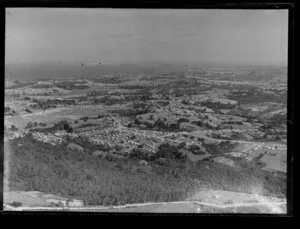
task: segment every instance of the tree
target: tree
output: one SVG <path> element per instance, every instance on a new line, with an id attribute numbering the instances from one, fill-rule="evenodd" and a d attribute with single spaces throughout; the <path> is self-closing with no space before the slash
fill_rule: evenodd
<path id="1" fill-rule="evenodd" d="M 167 125 L 161 120 L 159 119 L 155 121 L 155 126 L 159 128 L 159 129 L 163 129 L 167 128 Z"/>
<path id="2" fill-rule="evenodd" d="M 5 107 L 5 111 L 4 109 L 5 113 L 7 112 L 10 112 L 11 111 L 10 107 Z"/>
<path id="3" fill-rule="evenodd" d="M 179 123 L 184 122 L 189 122 L 189 119 L 185 118 L 181 118 L 180 119 L 179 118 L 177 122 Z"/>
<path id="4" fill-rule="evenodd" d="M 187 149 L 190 151 L 194 154 L 198 155 L 201 154 L 206 154 L 200 150 L 202 149 L 197 145 L 192 145 Z"/>
<path id="5" fill-rule="evenodd" d="M 200 127 L 202 127 L 204 125 L 202 121 L 196 121 L 196 125 Z"/>
<path id="6" fill-rule="evenodd" d="M 97 119 L 103 118 L 105 116 L 101 114 L 100 113 L 97 117 Z"/>
<path id="7" fill-rule="evenodd" d="M 182 153 L 179 152 L 178 148 L 168 143 L 163 143 L 157 148 L 159 149 L 156 154 L 158 158 L 163 157 L 161 158 L 176 159 L 182 159 L 183 157 Z"/>
<path id="8" fill-rule="evenodd" d="M 181 149 L 185 148 L 187 144 L 185 143 L 187 142 L 181 142 L 178 146 L 179 149 Z"/>
<path id="9" fill-rule="evenodd" d="M 30 123 L 29 121 L 25 127 L 25 129 L 30 128 L 34 127 L 33 126 L 33 124 L 30 120 Z"/>
<path id="10" fill-rule="evenodd" d="M 182 100 L 182 104 L 187 105 L 189 105 L 189 102 L 186 100 Z"/>
<path id="11" fill-rule="evenodd" d="M 88 117 L 86 116 L 83 117 L 79 119 L 82 119 L 85 123 L 88 119 Z"/>
<path id="12" fill-rule="evenodd" d="M 178 130 L 180 128 L 180 124 L 178 123 L 171 123 L 170 125 L 170 129 L 174 130 Z"/>
<path id="13" fill-rule="evenodd" d="M 129 154 L 129 158 L 132 159 L 144 160 L 148 160 L 150 155 L 149 155 L 142 150 L 137 148 L 134 148 L 134 150 L 133 148 Z"/>
<path id="14" fill-rule="evenodd" d="M 73 132 L 73 128 L 68 124 L 70 123 L 65 123 L 63 129 L 68 133 L 72 133 Z"/>
<path id="15" fill-rule="evenodd" d="M 15 125 L 11 125 L 11 129 L 10 127 L 11 131 L 17 131 L 18 129 L 18 127 L 17 129 Z"/>
<path id="16" fill-rule="evenodd" d="M 151 96 L 152 95 L 149 90 L 144 90 L 143 89 L 142 94 L 140 98 L 140 100 L 144 102 L 148 100 L 149 100 L 149 99 Z"/>

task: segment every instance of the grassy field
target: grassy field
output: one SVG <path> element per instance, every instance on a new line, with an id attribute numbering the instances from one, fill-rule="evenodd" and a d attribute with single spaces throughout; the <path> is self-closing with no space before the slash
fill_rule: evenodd
<path id="1" fill-rule="evenodd" d="M 231 191 L 237 191 L 249 193 L 258 192 L 256 187 L 260 187 L 259 192 L 263 194 L 275 196 L 285 196 L 285 176 L 275 176 L 271 173 L 258 169 L 254 166 L 236 168 L 209 161 L 203 161 L 196 163 L 172 161 L 168 164 L 154 166 L 155 161 L 149 163 L 153 169 L 149 171 L 139 167 L 134 172 L 131 168 L 138 163 L 130 159 L 115 161 L 109 161 L 105 159 L 97 158 L 81 152 L 71 151 L 66 147 L 67 143 L 54 146 L 36 141 L 28 134 L 26 137 L 12 140 L 5 147 L 5 155 L 9 158 L 8 162 L 9 174 L 5 174 L 9 190 L 39 191 L 67 196 L 84 200 L 87 205 L 118 205 L 127 203 L 183 200 L 191 196 L 203 187 L 208 187 Z"/>
<path id="2" fill-rule="evenodd" d="M 107 111 L 104 107 L 100 106 L 96 106 L 94 107 L 86 107 L 82 108 L 74 107 L 69 107 L 65 108 L 63 107 L 50 110 L 42 111 L 34 113 L 22 115 L 9 116 L 5 117 L 5 125 L 9 126 L 12 124 L 19 128 L 24 128 L 28 122 L 44 122 L 50 124 L 54 124 L 58 122 L 59 121 L 70 119 L 72 120 L 77 119 L 83 116 L 96 116 L 100 114 L 104 114 L 108 112 Z"/>

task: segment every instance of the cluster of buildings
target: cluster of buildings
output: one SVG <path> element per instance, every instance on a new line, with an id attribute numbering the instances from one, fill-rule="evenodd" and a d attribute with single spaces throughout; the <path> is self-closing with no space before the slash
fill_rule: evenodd
<path id="1" fill-rule="evenodd" d="M 239 105 L 238 101 L 226 98 L 223 91 L 218 92 L 207 90 L 211 93 L 192 95 L 175 96 L 175 94 L 170 93 L 166 96 L 153 86 L 151 97 L 149 97 L 152 104 L 149 113 L 138 115 L 135 117 L 140 120 L 140 124 L 153 123 L 158 119 L 168 125 L 175 124 L 181 119 L 182 121 L 198 128 L 200 132 L 209 137 L 214 138 L 213 134 L 219 134 L 221 138 L 231 138 L 233 133 L 246 133 L 252 137 L 258 138 L 263 137 L 265 133 L 258 130 L 260 128 L 253 122 L 247 122 L 231 112 Z M 62 143 L 64 136 L 68 135 L 73 137 L 86 136 L 92 143 L 108 145 L 112 147 L 117 145 L 122 147 L 127 151 L 136 148 L 146 149 L 150 152 L 156 152 L 157 146 L 164 142 L 168 142 L 172 144 L 178 144 L 183 141 L 188 144 L 202 144 L 196 139 L 190 139 L 190 134 L 184 133 L 182 128 L 179 132 L 170 132 L 158 131 L 154 129 L 149 130 L 141 128 L 141 125 L 135 125 L 129 128 L 130 121 L 125 121 L 119 117 L 106 119 L 106 123 L 111 124 L 107 127 L 94 129 L 87 127 L 81 131 L 81 128 L 75 127 L 75 133 L 67 133 L 63 132 L 49 133 L 33 132 L 33 136 L 36 140 L 48 143 L 54 145 Z M 79 85 L 87 84 L 96 87 L 92 90 L 88 90 L 83 93 L 79 92 L 75 95 L 65 95 L 70 97 L 68 99 L 82 97 L 87 98 L 79 103 L 81 109 L 85 109 L 92 108 L 92 99 L 96 97 L 109 96 L 113 99 L 124 99 L 128 94 L 134 96 L 137 91 L 143 90 L 141 86 L 172 84 L 173 79 L 163 78 L 151 81 L 151 76 L 148 81 L 146 76 L 142 79 L 134 78 L 115 84 L 98 84 L 88 80 L 84 80 L 78 81 Z M 38 81 L 37 85 L 49 85 L 54 87 L 46 88 L 34 88 L 28 87 L 13 89 L 6 89 L 5 93 L 8 95 L 12 94 L 31 95 L 31 99 L 41 95 L 50 95 L 60 92 L 72 92 L 70 91 L 55 87 L 55 83 L 61 83 L 60 79 L 50 81 Z M 8 134 L 6 138 L 12 139 L 18 137 L 23 136 L 25 132 L 15 131 Z M 232 72 L 230 69 L 213 69 L 206 71 L 213 74 L 216 72 L 225 74 Z M 248 161 L 247 153 L 241 152 L 233 152 L 231 156 L 245 157 Z M 243 94 L 249 91 L 246 89 L 230 90 L 235 94 Z M 239 120 L 240 124 L 233 123 Z M 203 87 L 208 85 L 198 85 Z M 30 101 L 25 101 L 29 105 Z M 84 102 L 88 105 L 84 107 Z M 230 119 L 232 123 L 227 123 Z M 254 139 L 249 137 L 249 141 Z M 172 91 L 171 86 L 169 91 Z M 284 88 L 280 87 L 277 90 Z M 47 99 L 52 96 L 47 96 Z M 73 83 L 77 81 L 72 80 Z"/>
<path id="2" fill-rule="evenodd" d="M 15 139 L 16 138 L 23 137 L 28 133 L 25 131 L 19 131 L 11 132 L 12 131 L 5 133 L 4 136 L 4 142 L 8 142 L 7 141 Z"/>
<path id="3" fill-rule="evenodd" d="M 48 134 L 37 132 L 33 132 L 32 134 L 34 139 L 36 139 L 36 140 L 51 144 L 52 145 L 54 145 L 61 144 L 63 140 L 64 139 L 60 136 L 55 136 L 54 134 L 46 133 Z"/>

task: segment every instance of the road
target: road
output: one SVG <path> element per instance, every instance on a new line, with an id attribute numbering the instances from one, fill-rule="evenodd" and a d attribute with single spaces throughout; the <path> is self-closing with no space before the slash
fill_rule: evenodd
<path id="1" fill-rule="evenodd" d="M 214 212 L 231 213 L 240 211 L 236 208 L 242 208 L 249 213 L 269 213 L 282 214 L 286 212 L 286 200 L 273 197 L 268 197 L 256 194 L 241 193 L 219 190 L 201 190 L 192 197 L 184 201 L 168 202 L 153 202 L 128 204 L 120 206 L 87 206 L 73 207 L 63 203 L 61 207 L 54 207 L 50 203 L 65 202 L 67 198 L 55 195 L 38 192 L 4 192 L 4 210 L 9 211 L 76 211 L 99 212 L 148 212 L 191 213 L 207 213 Z M 11 203 L 15 201 L 23 204 L 19 207 L 14 207 L 8 203 Z"/>
<path id="2" fill-rule="evenodd" d="M 167 212 L 172 213 L 176 212 L 187 213 L 199 213 L 203 212 L 201 209 L 203 206 L 208 207 L 220 209 L 220 212 L 224 212 L 224 210 L 229 209 L 241 207 L 248 208 L 268 208 L 268 212 L 264 213 L 273 213 L 282 214 L 286 213 L 282 209 L 286 204 L 285 200 L 281 202 L 249 203 L 245 203 L 221 205 L 208 203 L 199 201 L 180 201 L 178 202 L 147 203 L 141 204 L 134 204 L 121 206 L 109 207 L 98 206 L 84 207 L 28 207 L 13 207 L 9 205 L 4 205 L 4 210 L 9 211 L 72 211 L 78 211 L 101 212 L 156 212 L 158 213 L 163 212 Z"/>

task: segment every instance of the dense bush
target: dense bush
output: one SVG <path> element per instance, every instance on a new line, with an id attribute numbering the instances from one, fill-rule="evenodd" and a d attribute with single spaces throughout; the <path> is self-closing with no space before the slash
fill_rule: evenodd
<path id="1" fill-rule="evenodd" d="M 84 116 L 80 118 L 79 119 L 79 120 L 83 120 L 85 122 L 90 118 L 88 116 Z"/>
<path id="2" fill-rule="evenodd" d="M 84 124 L 83 124 L 77 127 L 78 128 L 92 127 L 93 125 L 93 127 L 96 126 L 94 123 L 86 123 Z"/>
<path id="3" fill-rule="evenodd" d="M 94 143 L 89 141 L 88 137 L 84 136 L 72 137 L 72 138 L 67 136 L 65 140 L 68 142 L 71 142 L 76 144 L 84 148 L 85 150 L 88 154 L 92 154 L 94 151 L 99 150 L 107 152 L 113 149 L 111 148 L 113 147 L 108 146 L 110 145 L 98 144 Z"/>
<path id="4" fill-rule="evenodd" d="M 117 169 L 115 162 L 110 162 L 105 159 L 97 158 L 77 152 L 73 152 L 67 149 L 65 144 L 53 146 L 46 143 L 37 142 L 28 136 L 21 139 L 16 139 L 10 142 L 10 174 L 8 183 L 10 190 L 39 191 L 56 194 L 59 193 L 64 196 L 69 196 L 84 200 L 87 204 L 94 205 L 120 205 L 128 203 L 162 201 L 176 201 L 186 199 L 194 187 L 189 179 L 179 179 L 176 175 L 176 171 L 161 174 L 151 173 L 123 171 L 124 165 L 119 165 Z M 18 145 L 18 143 L 23 143 L 22 149 Z M 117 163 L 124 163 L 120 161 Z"/>
<path id="5" fill-rule="evenodd" d="M 35 99 L 35 97 L 32 101 L 36 103 L 29 106 L 33 107 L 31 108 L 40 109 L 47 109 L 54 108 L 57 106 L 55 105 L 57 104 L 53 103 L 43 100 Z"/>
<path id="6" fill-rule="evenodd" d="M 202 152 L 200 147 L 197 145 L 190 145 L 188 148 L 189 151 L 196 155 L 206 154 L 204 153 L 206 152 Z"/>
<path id="7" fill-rule="evenodd" d="M 56 83 L 55 86 L 59 88 L 61 88 L 65 90 L 69 90 L 82 89 L 86 89 L 90 87 L 87 85 L 78 85 L 78 82 L 66 81 L 61 81 L 63 82 Z"/>
<path id="8" fill-rule="evenodd" d="M 156 153 L 156 157 L 159 158 L 176 159 L 182 159 L 184 158 L 181 152 L 179 152 L 178 148 L 175 146 L 168 143 L 163 143 L 158 147 L 158 151 Z"/>
<path id="9" fill-rule="evenodd" d="M 182 149 L 186 147 L 187 143 L 186 145 L 186 142 L 181 142 L 177 147 L 178 149 Z"/>
<path id="10" fill-rule="evenodd" d="M 170 104 L 170 102 L 168 101 L 157 101 L 157 104 L 164 107 Z"/>
<path id="11" fill-rule="evenodd" d="M 119 104 L 123 102 L 125 100 L 120 98 L 115 98 L 110 95 L 106 95 L 100 98 L 96 98 L 92 100 L 93 102 L 93 104 L 103 104 L 109 106 L 116 104 Z"/>
<path id="12" fill-rule="evenodd" d="M 70 99 L 51 99 L 53 100 L 48 99 L 47 102 L 47 104 L 56 105 L 76 105 L 76 100 Z"/>
<path id="13" fill-rule="evenodd" d="M 118 113 L 120 116 L 135 117 L 137 115 L 144 114 L 144 111 L 143 111 L 132 109 L 128 108 L 130 109 L 117 109 L 110 112 L 114 113 Z"/>
<path id="14" fill-rule="evenodd" d="M 148 103 L 144 102 L 135 102 L 134 101 L 133 108 L 136 112 L 137 116 L 139 114 L 145 114 L 149 112 L 150 106 Z"/>
<path id="15" fill-rule="evenodd" d="M 18 131 L 18 129 L 15 125 L 11 125 L 11 126 L 10 130 L 13 131 Z"/>
<path id="16" fill-rule="evenodd" d="M 177 120 L 178 123 L 185 122 L 189 122 L 189 119 L 185 118 L 181 118 Z"/>
<path id="17" fill-rule="evenodd" d="M 281 95 L 277 93 L 271 94 L 272 93 L 267 93 L 261 90 L 257 89 L 253 88 L 255 89 L 250 89 L 246 92 L 245 93 L 233 94 L 227 96 L 228 99 L 231 99 L 239 101 L 239 103 L 243 104 L 252 103 L 257 103 L 257 101 L 260 101 L 260 103 L 267 102 L 283 103 L 287 103 L 287 93 L 285 93 L 282 95 Z"/>
<path id="18" fill-rule="evenodd" d="M 39 132 L 48 133 L 52 133 L 60 130 L 64 130 L 68 133 L 72 133 L 73 131 L 73 129 L 68 122 L 69 121 L 64 120 L 57 123 L 56 123 L 51 127 L 44 128 L 38 129 Z M 29 122 L 26 127 L 26 128 L 37 127 L 38 125 L 38 123 L 35 123 Z M 46 126 L 46 124 L 39 124 L 42 126 Z"/>
<path id="19" fill-rule="evenodd" d="M 238 143 L 236 142 L 235 141 L 232 145 L 230 141 L 222 141 L 221 143 L 215 144 L 206 144 L 204 143 L 202 144 L 210 154 L 214 155 L 219 154 L 224 154 L 229 152 L 237 147 Z"/>
<path id="20" fill-rule="evenodd" d="M 201 102 L 201 105 L 209 108 L 214 110 L 217 109 L 232 109 L 236 108 L 236 105 L 228 103 L 229 104 L 220 103 L 216 102 L 204 101 L 206 102 Z"/>
<path id="21" fill-rule="evenodd" d="M 142 160 L 148 160 L 150 155 L 142 150 L 137 148 L 134 148 L 134 150 L 133 148 L 129 154 L 129 158 L 131 159 Z"/>
<path id="22" fill-rule="evenodd" d="M 93 82 L 97 83 L 112 84 L 117 84 L 121 82 L 122 82 L 122 80 L 118 78 L 114 77 L 110 77 L 104 76 L 106 77 L 99 77 L 91 79 L 93 80 Z"/>
<path id="23" fill-rule="evenodd" d="M 164 120 L 158 119 L 154 122 L 153 128 L 159 129 L 157 130 L 171 131 L 175 131 L 179 129 L 179 124 L 177 123 L 173 123 L 170 125 L 169 126 L 164 118 Z"/>
<path id="24" fill-rule="evenodd" d="M 180 127 L 179 123 L 171 123 L 169 127 L 171 130 L 178 130 Z"/>
<path id="25" fill-rule="evenodd" d="M 23 138 L 17 138 L 4 145 L 4 149 L 5 153 L 9 153 L 10 158 L 9 162 L 10 174 L 5 174 L 9 182 L 9 190 L 39 191 L 67 196 L 84 200 L 87 204 L 96 205 L 119 205 L 128 203 L 162 201 L 174 201 L 183 200 L 198 191 L 199 187 L 193 180 L 196 179 L 201 183 L 201 187 L 249 193 L 253 192 L 253 187 L 261 187 L 262 194 L 269 195 L 286 196 L 286 175 L 282 173 L 274 175 L 270 172 L 266 172 L 255 167 L 246 165 L 241 168 L 236 168 L 218 163 L 214 163 L 207 161 L 200 161 L 194 166 L 178 166 L 171 161 L 167 166 L 163 164 L 153 167 L 151 173 L 137 172 L 131 172 L 125 169 L 127 166 L 125 161 L 118 161 L 118 168 L 116 168 L 116 163 L 107 161 L 108 160 L 93 157 L 79 152 L 73 152 L 67 149 L 66 144 L 62 144 L 54 146 L 34 140 L 31 134 L 29 134 Z M 168 144 L 162 144 L 160 150 L 172 152 L 176 154 L 176 149 Z M 81 141 L 87 141 L 87 139 L 82 138 Z"/>
<path id="26" fill-rule="evenodd" d="M 283 114 L 277 114 L 275 115 L 269 120 L 272 126 L 275 126 L 286 125 L 287 121 L 287 115 L 285 114 L 281 115 Z"/>
<path id="27" fill-rule="evenodd" d="M 53 131 L 60 130 L 64 130 L 68 133 L 69 133 L 73 132 L 73 128 L 71 127 L 67 121 L 63 121 L 56 123 L 52 128 Z"/>
<path id="28" fill-rule="evenodd" d="M 63 129 L 68 133 L 72 133 L 73 131 L 73 129 L 68 123 L 64 125 Z"/>
<path id="29" fill-rule="evenodd" d="M 50 84 L 37 84 L 30 87 L 33 88 L 38 89 L 47 88 L 51 88 L 54 86 Z"/>
<path id="30" fill-rule="evenodd" d="M 209 186 L 212 188 L 231 191 L 257 194 L 255 187 L 259 187 L 262 195 L 269 195 L 281 197 L 286 196 L 286 174 L 279 174 L 279 173 L 275 176 L 270 172 L 264 171 L 260 169 L 260 167 L 251 165 L 251 162 L 247 165 L 242 168 L 236 168 L 218 163 L 213 163 L 205 161 L 199 161 L 197 167 L 191 167 L 189 173 L 194 172 L 195 177 L 201 181 L 204 186 L 207 180 Z M 209 165 L 210 169 L 209 170 L 205 169 L 206 165 Z"/>
<path id="31" fill-rule="evenodd" d="M 152 93 L 147 89 L 143 90 L 141 90 L 140 101 L 146 102 L 146 101 L 150 100 L 150 99 L 152 95 Z"/>
<path id="32" fill-rule="evenodd" d="M 33 123 L 30 121 L 26 124 L 25 129 L 28 129 L 33 127 Z"/>
<path id="33" fill-rule="evenodd" d="M 25 87 L 30 86 L 34 84 L 34 82 L 23 82 L 15 81 L 15 84 L 9 87 L 6 88 L 9 89 L 16 89 Z"/>
<path id="34" fill-rule="evenodd" d="M 26 108 L 25 111 L 28 113 L 32 113 L 32 111 L 31 110 Z"/>
<path id="35" fill-rule="evenodd" d="M 12 108 L 8 107 L 5 106 L 4 112 L 6 113 L 11 111 L 11 109 Z"/>

